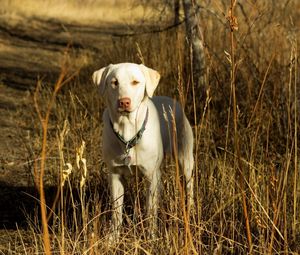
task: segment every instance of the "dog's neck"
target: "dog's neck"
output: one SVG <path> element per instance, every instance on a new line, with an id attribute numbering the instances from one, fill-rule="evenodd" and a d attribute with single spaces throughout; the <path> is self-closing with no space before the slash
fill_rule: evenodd
<path id="1" fill-rule="evenodd" d="M 121 136 L 122 136 L 125 141 L 128 141 L 134 137 L 141 128 L 143 125 L 146 117 L 147 111 L 147 105 L 145 104 L 141 104 L 138 108 L 131 112 L 127 113 L 114 113 L 110 112 L 110 120 L 112 124 L 112 126 L 115 132 L 116 132 Z"/>

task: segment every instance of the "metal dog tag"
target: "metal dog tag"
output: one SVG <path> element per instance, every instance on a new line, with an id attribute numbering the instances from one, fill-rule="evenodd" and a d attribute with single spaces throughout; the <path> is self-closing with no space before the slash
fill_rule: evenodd
<path id="1" fill-rule="evenodd" d="M 130 157 L 129 155 L 125 157 L 124 160 L 124 164 L 128 166 L 130 165 L 131 159 L 131 155 Z"/>
<path id="2" fill-rule="evenodd" d="M 125 165 L 128 166 L 130 165 L 131 160 L 131 156 L 129 155 L 129 151 L 128 148 L 122 156 L 122 159 Z"/>
<path id="3" fill-rule="evenodd" d="M 131 165 L 131 156 L 129 154 L 129 150 L 125 152 L 126 153 L 122 155 L 122 159 L 124 163 L 125 166 L 127 166 L 131 174 L 132 174 Z"/>

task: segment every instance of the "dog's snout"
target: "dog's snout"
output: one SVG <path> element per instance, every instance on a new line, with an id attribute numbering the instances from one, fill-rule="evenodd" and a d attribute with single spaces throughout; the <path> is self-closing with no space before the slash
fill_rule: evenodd
<path id="1" fill-rule="evenodd" d="M 122 98 L 118 100 L 118 107 L 124 110 L 129 110 L 131 105 L 131 99 L 127 97 L 123 98 Z"/>

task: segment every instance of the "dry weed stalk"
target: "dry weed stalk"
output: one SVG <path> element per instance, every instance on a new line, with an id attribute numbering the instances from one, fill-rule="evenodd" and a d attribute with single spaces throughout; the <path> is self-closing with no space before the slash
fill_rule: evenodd
<path id="1" fill-rule="evenodd" d="M 234 31 L 238 30 L 238 25 L 237 18 L 234 13 L 235 8 L 236 4 L 236 0 L 231 0 L 230 8 L 229 9 L 227 18 L 229 23 L 230 29 L 230 48 L 231 46 L 230 61 L 231 69 L 230 76 L 232 100 L 233 115 L 234 137 L 234 148 L 235 154 L 237 158 L 234 163 L 234 169 L 236 169 L 236 174 L 239 184 L 239 188 L 241 189 L 242 201 L 242 205 L 246 227 L 246 231 L 247 235 L 249 254 L 252 254 L 252 250 L 253 248 L 252 243 L 252 239 L 249 218 L 248 213 L 248 209 L 246 195 L 244 179 L 244 173 L 241 160 L 239 135 L 238 128 L 237 100 L 236 97 L 236 74 L 239 62 L 236 62 L 235 55 L 235 46 Z"/>
<path id="2" fill-rule="evenodd" d="M 297 224 L 299 225 L 300 221 L 299 220 L 297 209 L 298 209 L 298 197 L 297 192 L 300 186 L 300 182 L 298 179 L 298 171 L 300 170 L 299 166 L 298 157 L 298 109 L 297 105 L 298 105 L 297 89 L 298 79 L 297 81 L 298 75 L 298 49 L 297 40 L 293 40 L 295 41 L 292 41 L 292 47 L 290 61 L 290 74 L 291 84 L 292 82 L 292 75 L 294 75 L 294 103 L 293 101 L 294 109 L 294 167 L 293 200 L 293 219 L 292 228 L 293 238 L 294 242 L 296 242 L 296 238 L 297 232 L 298 234 L 300 230 L 299 226 L 297 230 Z M 293 67 L 294 69 L 294 74 L 293 71 Z"/>
<path id="3" fill-rule="evenodd" d="M 69 132 L 70 130 L 69 123 L 66 119 L 64 122 L 63 129 L 59 134 L 58 139 L 58 146 L 60 158 L 60 184 L 58 187 L 56 198 L 53 204 L 53 209 L 50 211 L 53 212 L 59 196 L 59 194 L 61 194 L 60 199 L 61 231 L 61 254 L 64 255 L 65 251 L 65 230 L 64 209 L 64 194 L 63 190 L 65 181 L 68 180 L 69 176 L 72 172 L 73 168 L 71 164 L 72 163 L 65 163 L 64 154 L 64 142 L 65 138 Z"/>
<path id="4" fill-rule="evenodd" d="M 62 66 L 61 71 L 59 77 L 54 86 L 53 92 L 49 100 L 46 105 L 45 113 L 43 114 L 40 106 L 38 102 L 38 99 L 42 81 L 38 80 L 36 88 L 34 95 L 34 103 L 37 114 L 41 124 L 42 130 L 42 149 L 41 151 L 39 171 L 38 172 L 36 164 L 35 174 L 36 174 L 35 178 L 38 182 L 38 188 L 40 195 L 40 204 L 43 235 L 44 250 L 46 255 L 50 255 L 51 253 L 50 237 L 49 235 L 47 214 L 46 203 L 44 188 L 44 182 L 45 168 L 47 156 L 47 147 L 48 131 L 50 115 L 53 106 L 58 93 L 63 86 L 75 77 L 78 73 L 78 71 L 73 73 L 72 75 L 68 76 L 69 71 L 65 61 Z"/>
<path id="5" fill-rule="evenodd" d="M 189 202 L 189 198 L 187 204 L 186 204 L 185 200 L 186 196 L 185 191 L 182 184 L 180 180 L 180 170 L 178 157 L 177 138 L 176 122 L 175 115 L 175 114 L 170 106 L 169 110 L 171 118 L 173 130 L 172 128 L 171 133 L 173 141 L 173 147 L 172 149 L 174 154 L 176 173 L 176 186 L 178 187 L 179 191 L 180 199 L 180 203 L 183 215 L 183 220 L 185 228 L 184 227 L 185 233 L 185 239 L 184 254 L 188 255 L 189 254 L 198 254 L 195 248 L 193 243 L 193 239 L 190 227 L 190 214 L 191 206 L 192 206 Z M 173 107 L 175 110 L 175 106 Z M 174 103 L 175 104 L 175 100 Z"/>
<path id="6" fill-rule="evenodd" d="M 84 152 L 86 147 L 85 143 L 86 142 L 82 140 L 82 142 L 80 146 L 76 149 L 76 162 L 77 168 L 80 172 L 81 174 L 80 187 L 80 192 L 81 212 L 81 217 L 83 226 L 87 226 L 87 214 L 85 206 L 86 206 L 85 195 L 85 187 L 87 175 L 87 171 L 86 158 L 83 157 Z M 86 228 L 84 227 L 83 232 L 84 230 L 84 238 L 86 238 L 87 237 Z M 86 243 L 87 240 L 85 240 L 85 243 Z M 85 248 L 85 244 L 84 245 Z"/>
<path id="7" fill-rule="evenodd" d="M 79 171 L 80 169 L 81 174 L 80 187 L 82 190 L 86 182 L 87 173 L 86 158 L 83 157 L 83 154 L 85 150 L 86 144 L 85 146 L 85 141 L 82 140 L 82 142 L 79 148 L 76 149 L 76 164 Z"/>

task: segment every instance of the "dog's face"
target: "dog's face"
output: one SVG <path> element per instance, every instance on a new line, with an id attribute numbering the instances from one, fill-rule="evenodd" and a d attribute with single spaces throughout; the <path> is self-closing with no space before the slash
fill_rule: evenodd
<path id="1" fill-rule="evenodd" d="M 121 113 L 129 113 L 137 109 L 144 97 L 152 97 L 153 94 L 158 84 L 160 77 L 158 72 L 145 66 L 131 63 L 122 63 L 120 64 L 112 65 L 112 64 L 99 70 L 94 72 L 93 79 L 95 85 L 99 86 L 100 93 L 104 98 L 108 107 L 117 112 Z"/>

